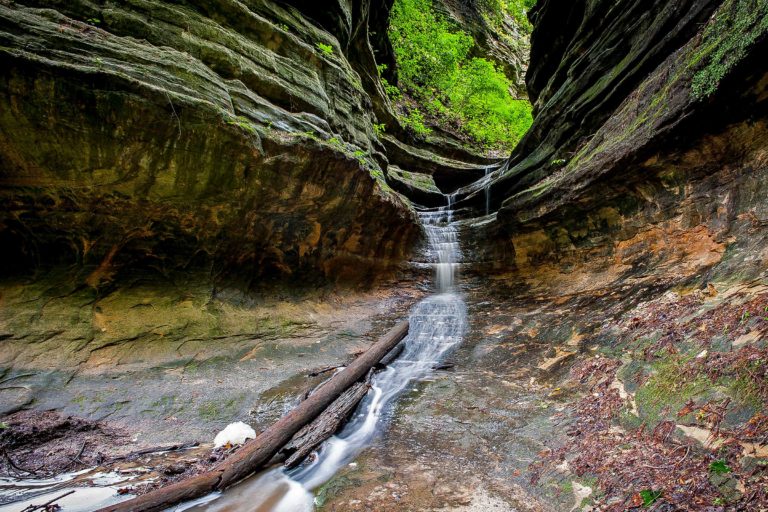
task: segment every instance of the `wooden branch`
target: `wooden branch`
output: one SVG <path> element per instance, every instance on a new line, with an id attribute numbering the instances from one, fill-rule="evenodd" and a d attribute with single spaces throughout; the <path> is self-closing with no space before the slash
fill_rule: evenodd
<path id="1" fill-rule="evenodd" d="M 342 367 L 344 365 L 334 365 L 330 366 L 327 366 L 309 373 L 308 374 L 309 377 L 315 377 L 320 375 L 337 369 Z"/>
<path id="2" fill-rule="evenodd" d="M 140 456 L 164 452 L 185 450 L 199 446 L 199 443 L 195 441 L 190 443 L 156 447 L 139 450 L 124 455 L 113 457 L 106 461 L 106 464 L 110 464 L 122 460 L 129 460 Z"/>
<path id="3" fill-rule="evenodd" d="M 305 426 L 295 434 L 289 443 L 280 450 L 280 454 L 288 457 L 284 465 L 289 468 L 296 466 L 319 445 L 338 431 L 340 427 L 353 411 L 369 390 L 372 371 L 369 372 L 365 382 L 358 382 L 354 384 L 343 393 L 311 423 Z"/>
<path id="4" fill-rule="evenodd" d="M 30 505 L 26 508 L 21 511 L 24 512 L 31 512 L 42 509 L 46 509 L 52 505 L 57 501 L 76 492 L 73 489 L 41 505 Z"/>
<path id="5" fill-rule="evenodd" d="M 249 441 L 240 449 L 211 470 L 124 502 L 102 508 L 97 512 L 142 512 L 163 510 L 175 504 L 197 498 L 218 490 L 222 490 L 240 481 L 263 467 L 301 428 L 314 420 L 339 396 L 361 378 L 406 336 L 409 326 L 408 321 L 402 321 L 392 329 L 342 371 L 336 374 L 324 385 L 282 418 L 262 432 L 254 439 Z"/>
<path id="6" fill-rule="evenodd" d="M 2 452 L 10 467 L 15 470 L 20 472 L 27 473 L 36 477 L 39 475 L 38 470 L 41 468 L 39 467 L 35 470 L 29 470 L 22 468 L 15 463 L 8 452 L 3 448 Z"/>

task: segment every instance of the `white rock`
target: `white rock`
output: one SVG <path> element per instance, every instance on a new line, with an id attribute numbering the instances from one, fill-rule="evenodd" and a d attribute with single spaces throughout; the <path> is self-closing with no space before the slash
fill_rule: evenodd
<path id="1" fill-rule="evenodd" d="M 705 349 L 698 354 L 696 355 L 696 359 L 703 359 L 707 357 L 708 353 L 709 352 Z"/>
<path id="2" fill-rule="evenodd" d="M 216 436 L 214 440 L 214 449 L 228 445 L 239 445 L 244 444 L 247 439 L 251 439 L 256 437 L 256 434 L 253 428 L 243 422 L 235 422 L 230 424 L 220 432 Z"/>

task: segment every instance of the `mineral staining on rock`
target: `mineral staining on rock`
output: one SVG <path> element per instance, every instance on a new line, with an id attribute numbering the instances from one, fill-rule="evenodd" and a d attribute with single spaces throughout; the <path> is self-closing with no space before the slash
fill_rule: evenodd
<path id="1" fill-rule="evenodd" d="M 406 257 L 416 233 L 410 211 L 382 182 L 380 149 L 374 137 L 368 97 L 352 64 L 356 52 L 322 52 L 316 44 L 340 47 L 334 35 L 308 22 L 299 12 L 267 3 L 212 6 L 173 5 L 162 2 L 129 3 L 96 9 L 88 2 L 71 2 L 57 10 L 20 4 L 0 5 L 4 22 L 0 37 L 4 66 L 2 78 L 2 152 L 4 211 L 2 237 L 11 249 L 2 255 L 7 266 L 77 265 L 81 281 L 95 288 L 120 278 L 121 269 L 151 268 L 165 275 L 190 268 L 207 269 L 218 275 L 254 279 L 269 275 L 319 276 L 326 279 L 368 283 Z M 365 232 L 377 232 L 386 242 L 366 236 Z"/>
<path id="2" fill-rule="evenodd" d="M 66 413 L 134 425 L 155 443 L 177 432 L 207 440 L 232 421 L 243 419 L 259 430 L 288 410 L 313 382 L 308 370 L 345 361 L 426 292 L 415 283 L 418 233 L 413 208 L 444 206 L 453 192 L 464 256 L 463 271 L 470 326 L 465 342 L 432 381 L 420 383 L 396 408 L 389 431 L 317 494 L 323 507 L 342 510 L 466 507 L 503 503 L 527 510 L 638 506 L 744 507 L 766 503 L 766 318 L 768 125 L 766 1 L 539 1 L 530 14 L 533 25 L 526 89 L 534 105 L 534 125 L 508 160 L 488 160 L 439 133 L 424 141 L 408 136 L 392 111 L 375 65 L 386 64 L 391 82 L 397 66 L 385 36 L 388 1 L 290 2 L 81 2 L 0 2 L 0 178 L 3 279 L 0 289 L 0 401 L 3 411 L 57 407 Z M 434 0 L 435 9 L 455 15 L 486 57 L 502 64 L 519 87 L 525 65 L 481 14 L 486 4 Z"/>

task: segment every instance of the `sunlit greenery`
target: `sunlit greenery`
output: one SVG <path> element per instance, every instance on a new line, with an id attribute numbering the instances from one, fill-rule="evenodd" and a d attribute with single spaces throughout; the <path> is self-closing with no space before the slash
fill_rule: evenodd
<path id="1" fill-rule="evenodd" d="M 490 15 L 492 19 L 498 20 L 502 19 L 504 13 L 508 14 L 514 18 L 517 23 L 524 31 L 529 32 L 532 30 L 532 26 L 527 16 L 528 11 L 532 9 L 537 0 L 480 0 L 480 3 L 483 7 L 486 13 Z"/>
<path id="2" fill-rule="evenodd" d="M 508 148 L 516 144 L 531 124 L 531 108 L 528 101 L 512 98 L 510 80 L 490 61 L 483 58 L 470 57 L 470 52 L 475 43 L 471 36 L 463 32 L 433 10 L 432 0 L 396 0 L 392 10 L 389 35 L 395 52 L 400 89 L 384 83 L 390 97 L 404 104 L 401 122 L 417 134 L 428 133 L 425 123 L 425 114 L 457 126 L 477 142 L 487 147 Z M 499 9 L 520 3 L 522 14 L 529 0 L 486 0 L 499 3 Z M 417 105 L 403 103 L 401 89 L 416 101 Z"/>

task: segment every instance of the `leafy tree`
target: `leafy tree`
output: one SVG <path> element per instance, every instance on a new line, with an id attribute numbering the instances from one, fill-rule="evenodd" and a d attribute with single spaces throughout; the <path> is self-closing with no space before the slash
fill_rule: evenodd
<path id="1" fill-rule="evenodd" d="M 467 134 L 483 145 L 490 147 L 509 147 L 516 144 L 531 124 L 531 107 L 528 101 L 513 98 L 510 92 L 512 85 L 505 75 L 491 62 L 483 58 L 472 58 L 468 55 L 475 43 L 472 37 L 460 30 L 434 11 L 431 0 L 396 0 L 392 10 L 389 36 L 394 48 L 401 87 L 429 113 L 443 119 L 457 121 Z M 410 106 L 407 115 L 401 118 L 417 134 L 428 134 L 422 113 Z M 388 84 L 383 85 L 394 102 L 402 99 L 400 90 Z M 505 8 L 512 0 L 485 0 L 493 2 L 501 2 Z M 531 0 L 513 0 L 522 3 L 531 3 Z"/>
<path id="2" fill-rule="evenodd" d="M 498 22 L 501 20 L 504 13 L 508 14 L 513 17 L 522 30 L 528 33 L 532 30 L 532 26 L 527 17 L 527 13 L 531 10 L 536 3 L 536 0 L 479 0 L 482 6 L 484 11 L 492 16 L 495 14 L 494 21 Z"/>

